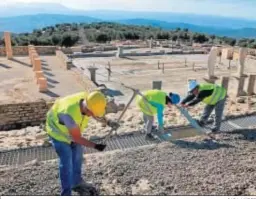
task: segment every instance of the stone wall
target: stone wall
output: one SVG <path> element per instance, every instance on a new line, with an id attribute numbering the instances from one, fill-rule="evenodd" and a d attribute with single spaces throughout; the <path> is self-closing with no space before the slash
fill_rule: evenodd
<path id="1" fill-rule="evenodd" d="M 55 55 L 55 53 L 56 47 L 54 46 L 35 46 L 36 50 L 37 51 L 39 55 Z M 14 57 L 15 56 L 28 56 L 28 46 L 14 46 L 16 47 L 12 47 Z M 6 54 L 5 47 L 0 47 L 0 56 L 6 56 Z"/>
<path id="2" fill-rule="evenodd" d="M 38 102 L 21 103 L 13 104 L 6 104 L 0 105 L 0 131 L 5 130 L 10 130 L 23 128 L 29 126 L 37 126 L 42 124 L 45 123 L 47 111 L 50 109 L 54 102 L 55 101 L 46 102 L 48 101 L 40 101 Z M 116 113 L 124 109 L 124 104 L 117 104 L 112 100 L 110 100 L 107 105 L 106 112 L 107 113 Z"/>
<path id="3" fill-rule="evenodd" d="M 23 103 L 13 104 L 6 104 L 0 105 L 0 130 L 8 130 L 20 128 L 28 126 L 32 126 L 39 125 L 45 121 L 47 111 L 48 111 L 51 106 L 52 106 L 53 102 L 40 101 L 38 102 Z"/>
<path id="4" fill-rule="evenodd" d="M 67 70 L 68 70 L 72 67 L 73 67 L 72 61 L 68 58 L 66 54 L 65 54 L 60 50 L 56 50 L 56 57 L 61 61 L 62 65 L 63 68 Z"/>

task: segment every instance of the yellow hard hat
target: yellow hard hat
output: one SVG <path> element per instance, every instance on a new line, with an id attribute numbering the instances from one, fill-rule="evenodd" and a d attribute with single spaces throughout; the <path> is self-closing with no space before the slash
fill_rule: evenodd
<path id="1" fill-rule="evenodd" d="M 94 91 L 89 94 L 86 99 L 87 107 L 96 117 L 100 117 L 104 116 L 107 103 L 107 101 L 105 97 L 102 93 L 98 91 Z"/>

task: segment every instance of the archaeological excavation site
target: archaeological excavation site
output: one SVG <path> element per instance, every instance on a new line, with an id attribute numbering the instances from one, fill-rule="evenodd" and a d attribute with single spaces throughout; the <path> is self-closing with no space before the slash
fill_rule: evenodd
<path id="1" fill-rule="evenodd" d="M 54 108 L 54 104 L 64 97 L 78 93 L 100 91 L 107 99 L 105 115 L 107 119 L 117 121 L 119 126 L 115 129 L 92 118 L 82 133 L 83 137 L 98 144 L 105 143 L 107 147 L 102 151 L 87 147 L 83 147 L 83 157 L 82 176 L 84 181 L 89 184 L 82 192 L 72 192 L 72 195 L 155 195 L 159 196 L 170 195 L 256 195 L 256 96 L 256 50 L 248 48 L 196 44 L 188 47 L 177 45 L 168 40 L 150 40 L 126 44 L 121 42 L 80 49 L 73 47 L 68 48 L 53 46 L 12 46 L 11 41 L 11 32 L 4 32 L 5 45 L 0 47 L 0 190 L 0 195 L 45 196 L 60 195 L 61 191 L 58 156 L 47 133 L 46 122 L 47 114 Z M 163 91 L 167 93 L 178 93 L 182 101 L 187 95 L 190 80 L 195 80 L 200 84 L 218 85 L 227 91 L 225 104 L 219 131 L 213 137 L 209 135 L 208 131 L 218 113 L 214 111 L 203 128 L 196 121 L 202 116 L 205 104 L 201 102 L 192 107 L 181 107 L 180 103 L 165 108 L 163 114 L 164 132 L 161 136 L 157 133 L 150 139 L 145 138 L 143 112 L 137 107 L 135 97 L 148 90 Z M 157 117 L 153 120 L 158 123 Z"/>

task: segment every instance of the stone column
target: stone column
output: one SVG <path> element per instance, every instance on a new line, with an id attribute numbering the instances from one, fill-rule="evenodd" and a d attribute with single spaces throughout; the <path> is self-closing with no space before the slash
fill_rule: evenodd
<path id="1" fill-rule="evenodd" d="M 96 70 L 98 70 L 98 68 L 94 67 L 89 67 L 88 69 L 90 73 L 90 75 L 91 81 L 96 82 Z"/>
<path id="2" fill-rule="evenodd" d="M 39 57 L 36 51 L 34 50 L 30 50 L 29 54 L 30 62 L 31 60 L 31 65 L 33 65 L 34 59 L 34 57 Z"/>
<path id="3" fill-rule="evenodd" d="M 244 76 L 245 61 L 246 59 L 247 54 L 247 50 L 244 48 L 240 48 L 239 51 L 239 59 L 238 70 L 238 74 L 237 72 L 238 77 Z"/>
<path id="4" fill-rule="evenodd" d="M 247 77 L 239 77 L 238 80 L 238 84 L 237 88 L 236 97 L 242 96 L 245 95 L 244 88 L 245 78 Z"/>
<path id="5" fill-rule="evenodd" d="M 229 81 L 229 77 L 227 77 L 223 76 L 221 79 L 221 84 L 227 91 L 228 89 Z"/>
<path id="6" fill-rule="evenodd" d="M 249 96 L 254 95 L 254 91 L 255 85 L 256 75 L 249 75 L 248 83 L 247 92 L 248 97 Z"/>
<path id="7" fill-rule="evenodd" d="M 123 57 L 123 47 L 121 46 L 119 46 L 118 49 L 116 56 L 116 57 L 120 58 Z"/>
<path id="8" fill-rule="evenodd" d="M 41 59 L 39 58 L 35 58 L 34 61 L 34 69 L 32 70 L 37 71 L 41 71 Z"/>
<path id="9" fill-rule="evenodd" d="M 39 92 L 47 92 L 48 91 L 48 87 L 46 78 L 39 78 L 38 80 Z"/>
<path id="10" fill-rule="evenodd" d="M 44 74 L 43 71 L 35 71 L 35 75 L 36 83 L 39 84 L 39 80 L 40 78 L 44 78 Z"/>
<path id="11" fill-rule="evenodd" d="M 219 57 L 219 63 L 217 64 L 221 64 L 222 50 L 219 46 L 218 48 L 217 57 Z"/>
<path id="12" fill-rule="evenodd" d="M 219 48 L 215 47 L 212 47 L 212 48 L 209 54 L 208 59 L 208 71 L 207 78 L 210 80 L 215 78 L 214 73 L 215 66 L 216 62 L 217 54 L 218 50 L 217 49 Z"/>
<path id="13" fill-rule="evenodd" d="M 13 53 L 12 49 L 11 40 L 10 32 L 4 32 L 5 43 L 5 47 L 6 51 L 7 59 L 9 59 L 13 58 Z"/>
<path id="14" fill-rule="evenodd" d="M 153 47 L 153 39 L 151 38 L 149 42 L 149 48 L 152 49 Z"/>
<path id="15" fill-rule="evenodd" d="M 164 75 L 165 68 L 165 64 L 163 62 L 162 67 L 162 72 Z"/>

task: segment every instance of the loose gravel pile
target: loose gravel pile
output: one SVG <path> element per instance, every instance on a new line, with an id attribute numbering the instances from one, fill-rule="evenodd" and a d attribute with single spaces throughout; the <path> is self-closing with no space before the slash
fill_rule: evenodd
<path id="1" fill-rule="evenodd" d="M 216 141 L 209 140 L 201 137 L 182 140 L 178 140 L 172 143 L 166 143 L 121 151 L 117 151 L 109 153 L 97 153 L 86 157 L 86 163 L 84 167 L 84 179 L 88 182 L 92 182 L 92 187 L 88 188 L 82 195 L 256 195 L 256 147 L 255 143 L 256 139 L 256 130 L 248 130 L 223 134 L 219 134 Z M 0 172 L 0 195 L 58 195 L 60 192 L 57 163 L 34 163 L 34 165 Z"/>

